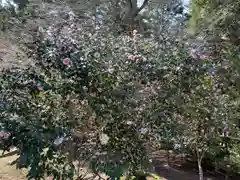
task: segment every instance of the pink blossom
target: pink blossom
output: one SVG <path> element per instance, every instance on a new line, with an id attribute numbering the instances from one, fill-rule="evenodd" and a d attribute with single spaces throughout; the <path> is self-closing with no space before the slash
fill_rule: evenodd
<path id="1" fill-rule="evenodd" d="M 0 138 L 4 139 L 8 139 L 11 134 L 9 132 L 1 131 L 0 132 Z"/>
<path id="2" fill-rule="evenodd" d="M 70 61 L 71 62 L 69 58 L 64 58 L 62 61 L 64 65 L 70 65 Z"/>
<path id="3" fill-rule="evenodd" d="M 136 57 L 138 57 L 134 55 L 130 55 L 126 58 L 129 60 L 134 60 L 132 61 L 136 60 Z"/>
<path id="4" fill-rule="evenodd" d="M 189 55 L 195 59 L 197 58 L 197 53 L 196 49 L 192 48 L 190 49 L 189 50 Z"/>
<path id="5" fill-rule="evenodd" d="M 39 83 L 37 85 L 38 90 L 42 90 L 41 91 L 43 90 L 43 86 Z"/>
<path id="6" fill-rule="evenodd" d="M 199 58 L 202 60 L 210 59 L 209 58 L 209 56 L 202 54 L 202 56 L 201 54 Z"/>

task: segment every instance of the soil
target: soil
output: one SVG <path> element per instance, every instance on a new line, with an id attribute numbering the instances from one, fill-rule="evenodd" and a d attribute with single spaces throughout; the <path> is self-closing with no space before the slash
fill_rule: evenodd
<path id="1" fill-rule="evenodd" d="M 0 156 L 0 180 L 26 180 L 25 174 L 23 170 L 17 170 L 15 166 L 11 166 L 10 164 L 17 158 L 17 155 L 13 153 L 5 153 L 5 154 Z M 0 154 L 2 154 L 2 151 L 0 151 Z"/>
<path id="2" fill-rule="evenodd" d="M 182 155 L 171 153 L 168 157 L 166 151 L 162 150 L 161 150 L 154 153 L 153 154 L 153 163 L 155 168 L 155 172 L 163 177 L 168 180 L 199 180 L 197 163 L 194 159 L 186 158 L 182 157 Z M 226 177 L 222 168 L 222 172 L 218 171 L 219 172 L 215 172 L 214 168 L 210 165 L 205 163 L 202 167 L 204 171 L 204 180 L 226 180 Z M 227 180 L 236 180 L 240 180 L 240 174 L 235 174 L 230 177 L 229 176 Z"/>
<path id="3" fill-rule="evenodd" d="M 2 69 L 6 69 L 14 67 L 19 67 L 23 68 L 27 67 L 30 63 L 30 61 L 26 56 L 19 48 L 17 45 L 14 45 L 9 41 L 2 38 L 0 38 L 0 70 Z"/>
<path id="4" fill-rule="evenodd" d="M 196 165 L 190 162 L 183 161 L 180 157 L 176 157 L 170 156 L 170 164 L 172 165 L 167 165 L 166 151 L 158 151 L 153 154 L 154 160 L 153 158 L 153 162 L 155 169 L 155 173 L 161 176 L 163 179 L 168 180 L 198 180 L 198 174 L 197 170 Z M 22 170 L 18 170 L 13 166 L 9 165 L 17 158 L 16 152 L 12 151 L 10 153 L 6 152 L 4 155 L 0 155 L 0 180 L 26 180 L 26 171 Z M 224 180 L 224 176 L 219 174 L 207 172 L 204 173 L 205 180 Z M 227 180 L 235 180 L 235 178 L 230 178 Z M 240 177 L 237 177 L 236 180 L 240 178 Z M 2 151 L 0 151 L 0 154 L 2 154 Z"/>

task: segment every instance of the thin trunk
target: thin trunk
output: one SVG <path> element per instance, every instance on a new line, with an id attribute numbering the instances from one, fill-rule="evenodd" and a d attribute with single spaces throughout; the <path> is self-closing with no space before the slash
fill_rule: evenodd
<path id="1" fill-rule="evenodd" d="M 167 162 L 168 166 L 170 163 L 169 150 L 168 148 L 167 150 Z"/>
<path id="2" fill-rule="evenodd" d="M 201 158 L 198 157 L 198 162 L 199 176 L 199 180 L 203 180 L 203 171 L 201 163 L 201 160 L 202 162 Z"/>
<path id="3" fill-rule="evenodd" d="M 201 165 L 203 157 L 204 155 L 204 153 L 201 149 L 201 152 L 199 148 L 196 149 L 197 157 L 198 164 L 199 176 L 199 180 L 203 180 L 203 174 L 202 163 Z"/>
<path id="4" fill-rule="evenodd" d="M 225 180 L 228 180 L 229 174 L 228 176 L 228 171 L 225 176 Z"/>
<path id="5" fill-rule="evenodd" d="M 170 165 L 170 154 L 169 149 L 170 145 L 169 144 L 169 140 L 167 140 L 167 149 L 166 147 L 167 151 L 167 164 Z"/>
<path id="6" fill-rule="evenodd" d="M 130 18 L 134 19 L 138 16 L 139 12 L 147 6 L 149 0 L 144 0 L 142 5 L 140 5 L 142 6 L 138 8 L 137 4 L 137 0 L 128 0 L 129 4 L 129 11 L 127 16 L 129 16 L 126 18 Z"/>
<path id="7" fill-rule="evenodd" d="M 181 153 L 181 164 L 184 164 L 184 153 Z"/>

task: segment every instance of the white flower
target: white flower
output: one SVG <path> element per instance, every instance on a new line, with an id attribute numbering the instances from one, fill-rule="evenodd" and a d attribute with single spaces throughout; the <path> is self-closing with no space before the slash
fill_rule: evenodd
<path id="1" fill-rule="evenodd" d="M 108 68 L 107 71 L 111 74 L 114 72 L 114 68 Z"/>
<path id="2" fill-rule="evenodd" d="M 221 39 L 224 40 L 228 40 L 229 39 L 225 33 L 224 35 L 222 35 Z"/>
<path id="3" fill-rule="evenodd" d="M 134 123 L 131 121 L 127 121 L 126 124 L 128 125 L 132 125 Z"/>
<path id="4" fill-rule="evenodd" d="M 137 30 L 133 30 L 133 36 L 136 36 L 138 32 Z"/>
<path id="5" fill-rule="evenodd" d="M 141 128 L 140 131 L 141 134 L 146 134 L 148 131 L 148 129 L 146 128 Z"/>
<path id="6" fill-rule="evenodd" d="M 108 142 L 110 138 L 109 138 L 107 134 L 103 133 L 99 135 L 99 138 L 101 145 L 106 145 Z"/>
<path id="7" fill-rule="evenodd" d="M 10 120 L 18 120 L 19 119 L 19 115 L 15 114 L 12 114 L 10 118 L 12 119 Z"/>
<path id="8" fill-rule="evenodd" d="M 54 140 L 54 144 L 58 146 L 58 145 L 62 144 L 62 143 L 64 139 L 63 135 L 62 137 L 58 137 L 58 138 Z"/>
<path id="9" fill-rule="evenodd" d="M 95 52 L 94 55 L 95 58 L 100 58 L 101 54 L 99 52 Z"/>

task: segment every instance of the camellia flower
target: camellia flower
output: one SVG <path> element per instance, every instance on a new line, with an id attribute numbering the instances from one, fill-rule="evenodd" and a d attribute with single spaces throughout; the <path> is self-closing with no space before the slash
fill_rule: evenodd
<path id="1" fill-rule="evenodd" d="M 136 36 L 138 32 L 137 30 L 133 30 L 133 36 Z"/>
<path id="2" fill-rule="evenodd" d="M 107 71 L 111 74 L 114 72 L 114 68 L 108 68 Z"/>
<path id="3" fill-rule="evenodd" d="M 189 49 L 189 54 L 192 58 L 196 59 L 197 57 L 197 53 L 196 49 L 192 48 Z"/>
<path id="4" fill-rule="evenodd" d="M 132 61 L 136 60 L 136 56 L 134 55 L 130 55 L 126 58 L 129 60 L 134 60 Z"/>
<path id="5" fill-rule="evenodd" d="M 42 85 L 39 83 L 37 85 L 38 90 L 42 91 L 44 89 Z"/>
<path id="6" fill-rule="evenodd" d="M 103 133 L 99 135 L 99 138 L 101 145 L 105 145 L 108 144 L 109 139 L 110 139 L 107 134 Z"/>
<path id="7" fill-rule="evenodd" d="M 64 139 L 63 135 L 62 137 L 59 137 L 54 140 L 54 144 L 58 146 L 63 143 Z"/>
<path id="8" fill-rule="evenodd" d="M 135 41 L 136 41 L 138 31 L 137 30 L 133 30 L 133 35 L 132 40 Z"/>
<path id="9" fill-rule="evenodd" d="M 127 121 L 126 124 L 128 125 L 132 125 L 134 123 L 131 121 Z"/>
<path id="10" fill-rule="evenodd" d="M 210 59 L 209 58 L 209 56 L 203 54 L 198 57 L 202 60 Z"/>
<path id="11" fill-rule="evenodd" d="M 11 134 L 8 132 L 4 131 L 0 131 L 0 138 L 3 139 L 8 139 L 9 138 Z"/>
<path id="12" fill-rule="evenodd" d="M 148 131 L 148 129 L 146 128 L 140 128 L 139 132 L 142 134 L 146 134 Z"/>
<path id="13" fill-rule="evenodd" d="M 69 58 L 64 58 L 62 61 L 64 65 L 70 65 L 70 61 L 71 62 Z"/>

